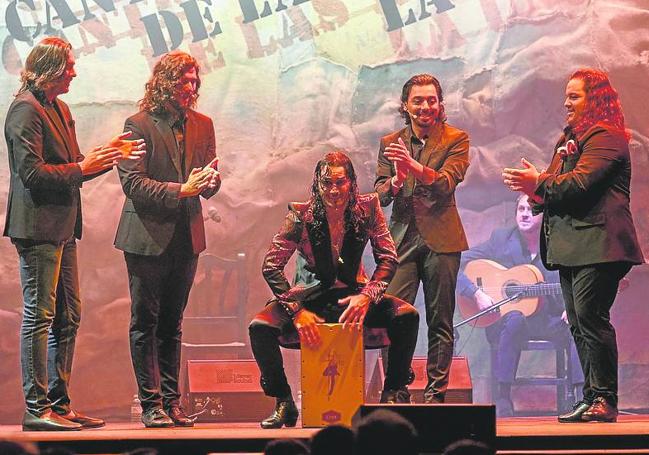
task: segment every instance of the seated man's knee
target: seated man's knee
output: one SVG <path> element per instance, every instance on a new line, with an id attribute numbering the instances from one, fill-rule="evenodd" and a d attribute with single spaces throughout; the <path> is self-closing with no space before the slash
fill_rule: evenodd
<path id="1" fill-rule="evenodd" d="M 525 329 L 527 325 L 526 318 L 520 311 L 512 311 L 503 315 L 503 325 L 506 330 L 515 331 L 519 331 Z"/>
<path id="2" fill-rule="evenodd" d="M 401 320 L 405 321 L 410 324 L 413 324 L 418 326 L 420 317 L 418 310 L 414 306 L 408 305 L 409 308 L 404 308 L 400 310 L 397 314 L 397 318 Z"/>
<path id="3" fill-rule="evenodd" d="M 393 301 L 395 317 L 405 320 L 419 322 L 419 313 L 417 309 L 412 305 L 400 299 L 392 297 Z"/>
<path id="4" fill-rule="evenodd" d="M 265 335 L 274 334 L 278 329 L 271 326 L 265 321 L 260 320 L 255 318 L 249 323 L 248 330 L 250 338 L 255 338 L 264 337 Z"/>

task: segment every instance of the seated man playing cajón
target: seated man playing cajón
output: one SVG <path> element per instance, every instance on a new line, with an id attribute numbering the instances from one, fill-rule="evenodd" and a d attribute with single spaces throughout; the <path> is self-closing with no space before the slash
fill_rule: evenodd
<path id="1" fill-rule="evenodd" d="M 297 330 L 300 342 L 315 348 L 320 342 L 318 323 L 342 323 L 348 326 L 385 327 L 390 341 L 389 360 L 381 401 L 396 403 L 410 402 L 410 397 L 406 387 L 409 377 L 409 370 L 416 342 L 419 316 L 414 307 L 384 292 L 397 267 L 397 255 L 376 194 L 359 195 L 354 170 L 350 160 L 343 152 L 331 152 L 318 162 L 315 170 L 310 199 L 303 203 L 291 203 L 284 224 L 274 238 L 264 260 L 263 274 L 275 297 L 253 319 L 249 328 L 252 350 L 262 374 L 262 386 L 266 394 L 277 399 L 276 407 L 271 416 L 261 422 L 262 428 L 292 427 L 296 424 L 298 414 L 284 370 L 279 344 L 279 335 L 289 335 Z M 292 288 L 284 273 L 285 266 L 296 249 L 305 269 L 309 285 L 298 284 Z M 377 266 L 370 280 L 365 274 L 361 262 L 363 250 L 369 239 Z"/>

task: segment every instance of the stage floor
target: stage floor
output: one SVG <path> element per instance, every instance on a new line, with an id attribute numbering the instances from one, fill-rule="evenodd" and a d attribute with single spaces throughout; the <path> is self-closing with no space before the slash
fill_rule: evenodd
<path id="1" fill-rule="evenodd" d="M 309 428 L 299 428 L 275 430 L 262 430 L 254 423 L 208 424 L 197 424 L 194 428 L 146 429 L 137 423 L 108 423 L 105 428 L 72 432 L 23 432 L 19 425 L 0 426 L 0 439 L 34 443 L 42 447 L 66 447 L 80 453 L 120 453 L 140 447 L 156 447 L 163 453 L 181 453 L 185 455 L 197 453 L 261 453 L 268 440 L 279 438 L 309 439 L 319 429 Z M 497 420 L 497 449 L 499 454 L 538 454 L 635 453 L 649 454 L 649 415 L 624 415 L 614 424 L 593 423 L 559 424 L 554 417 L 517 417 Z"/>

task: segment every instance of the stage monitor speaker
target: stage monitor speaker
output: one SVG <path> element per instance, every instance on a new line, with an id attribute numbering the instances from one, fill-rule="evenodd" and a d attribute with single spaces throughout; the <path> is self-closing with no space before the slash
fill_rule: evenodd
<path id="1" fill-rule="evenodd" d="M 445 398 L 445 403 L 451 404 L 473 403 L 472 384 L 468 362 L 466 357 L 460 356 L 453 356 L 449 376 L 449 382 Z M 427 359 L 424 357 L 414 357 L 411 364 L 415 377 L 413 383 L 407 387 L 411 394 L 412 401 L 415 403 L 424 403 L 423 395 L 427 383 L 427 372 L 426 367 Z"/>
<path id="2" fill-rule="evenodd" d="M 496 439 L 496 418 L 494 405 L 438 404 L 367 404 L 361 406 L 354 417 L 354 427 L 358 426 L 361 419 L 379 409 L 387 409 L 401 415 L 413 424 L 418 433 L 419 451 L 425 453 L 441 453 L 449 444 L 462 439 L 471 439 L 481 441 L 495 449 Z"/>
<path id="3" fill-rule="evenodd" d="M 188 405 L 190 413 L 197 416 L 197 422 L 257 422 L 269 416 L 273 411 L 275 404 L 275 400 L 265 395 L 260 385 L 260 373 L 255 360 L 187 360 Z"/>

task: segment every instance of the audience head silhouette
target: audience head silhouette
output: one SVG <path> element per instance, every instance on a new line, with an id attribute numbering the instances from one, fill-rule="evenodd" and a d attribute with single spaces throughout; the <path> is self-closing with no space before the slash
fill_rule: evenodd
<path id="1" fill-rule="evenodd" d="M 414 455 L 418 454 L 417 443 L 417 433 L 413 425 L 406 419 L 393 411 L 378 409 L 362 419 L 357 428 L 356 451 L 357 455 Z"/>

